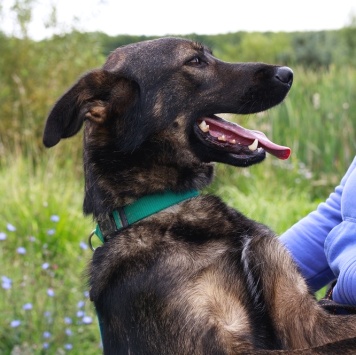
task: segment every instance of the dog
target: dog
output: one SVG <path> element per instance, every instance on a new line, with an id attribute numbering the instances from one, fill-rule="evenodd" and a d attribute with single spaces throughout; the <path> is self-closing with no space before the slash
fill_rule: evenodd
<path id="1" fill-rule="evenodd" d="M 46 147 L 52 147 L 62 139 L 75 135 L 84 124 L 84 162 L 85 182 L 84 213 L 93 215 L 98 224 L 97 233 L 104 243 L 95 250 L 89 269 L 90 296 L 98 315 L 104 354 L 317 354 L 356 354 L 356 319 L 352 316 L 336 316 L 328 313 L 318 305 L 288 253 L 268 227 L 252 220 L 226 205 L 216 196 L 199 194 L 199 190 L 211 183 L 215 161 L 243 168 L 263 161 L 267 152 L 281 159 L 289 158 L 290 149 L 271 142 L 262 132 L 249 130 L 219 117 L 218 113 L 249 114 L 267 110 L 283 101 L 292 85 L 293 73 L 290 68 L 258 63 L 228 63 L 215 58 L 210 50 L 204 45 L 185 39 L 167 37 L 123 46 L 111 53 L 103 67 L 87 73 L 59 99 L 49 114 L 44 131 L 43 142 Z"/>

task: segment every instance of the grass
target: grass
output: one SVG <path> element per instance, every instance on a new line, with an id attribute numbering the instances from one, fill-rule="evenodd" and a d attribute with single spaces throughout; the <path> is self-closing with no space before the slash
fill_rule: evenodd
<path id="1" fill-rule="evenodd" d="M 304 175 L 304 171 L 292 166 L 286 162 L 277 162 L 273 157 L 268 157 L 266 161 L 259 165 L 251 167 L 247 169 L 238 169 L 228 166 L 218 165 L 216 174 L 216 178 L 213 184 L 208 190 L 218 195 L 227 203 L 240 211 L 250 218 L 256 220 L 269 226 L 278 234 L 282 233 L 317 206 L 318 200 L 310 200 L 310 180 Z M 289 183 L 284 183 L 287 179 Z"/>
<path id="2" fill-rule="evenodd" d="M 324 187 L 328 190 L 337 183 L 354 157 L 356 150 L 356 104 L 354 97 L 356 90 L 356 68 L 347 67 L 339 68 L 332 66 L 329 70 L 321 71 L 312 71 L 299 67 L 295 68 L 295 80 L 291 91 L 285 103 L 265 117 L 261 117 L 259 122 L 255 121 L 257 125 L 267 124 L 270 136 L 275 139 L 285 138 L 283 144 L 289 144 L 295 156 L 313 171 L 314 175 L 313 183 L 315 196 L 321 191 L 319 187 Z"/>
<path id="3" fill-rule="evenodd" d="M 6 204 L 1 206 L 0 221 L 0 255 L 2 266 L 0 273 L 2 285 L 0 289 L 0 309 L 2 326 L 0 328 L 0 354 L 59 354 L 70 350 L 75 353 L 96 354 L 100 352 L 100 340 L 94 310 L 88 298 L 88 289 L 84 272 L 91 253 L 86 243 L 87 236 L 93 227 L 92 220 L 84 218 L 81 212 L 82 182 L 73 178 L 71 170 L 56 165 L 57 157 L 49 159 L 40 169 L 28 161 L 18 157 L 8 168 L 1 171 L 0 178 L 0 192 Z"/>

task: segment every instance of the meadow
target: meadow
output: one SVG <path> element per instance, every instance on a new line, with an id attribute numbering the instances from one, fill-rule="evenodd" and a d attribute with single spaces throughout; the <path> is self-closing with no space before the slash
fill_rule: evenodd
<path id="1" fill-rule="evenodd" d="M 0 293 L 0 354 L 100 354 L 100 337 L 94 309 L 88 297 L 85 269 L 92 253 L 87 244 L 87 237 L 94 227 L 93 220 L 82 215 L 83 178 L 81 164 L 81 135 L 64 141 L 48 151 L 41 146 L 41 135 L 46 114 L 57 98 L 79 75 L 103 62 L 100 44 L 94 38 L 89 39 L 75 32 L 71 37 L 54 39 L 37 44 L 24 40 L 9 39 L 0 43 L 6 54 L 0 58 L 0 102 L 2 109 L 0 128 L 0 233 L 1 282 Z M 317 70 L 298 65 L 294 67 L 295 79 L 291 93 L 281 105 L 265 113 L 231 118 L 246 127 L 261 130 L 276 142 L 292 147 L 292 157 L 286 162 L 269 156 L 263 164 L 246 169 L 217 165 L 215 182 L 204 193 L 215 193 L 248 216 L 269 226 L 279 234 L 316 207 L 325 198 L 339 180 L 356 153 L 356 68 L 350 65 L 332 65 Z"/>

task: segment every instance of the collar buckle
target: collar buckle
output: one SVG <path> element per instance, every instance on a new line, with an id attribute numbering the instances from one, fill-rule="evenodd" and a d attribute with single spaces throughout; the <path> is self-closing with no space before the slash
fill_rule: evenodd
<path id="1" fill-rule="evenodd" d="M 159 194 L 147 195 L 141 198 L 132 204 L 121 207 L 115 210 L 105 219 L 99 220 L 95 230 L 89 235 L 89 245 L 93 251 L 91 240 L 93 235 L 96 234 L 101 241 L 103 243 L 107 241 L 109 236 L 120 231 L 121 229 L 162 210 L 186 200 L 199 195 L 198 190 L 194 190 L 181 193 L 176 193 L 169 191 Z"/>

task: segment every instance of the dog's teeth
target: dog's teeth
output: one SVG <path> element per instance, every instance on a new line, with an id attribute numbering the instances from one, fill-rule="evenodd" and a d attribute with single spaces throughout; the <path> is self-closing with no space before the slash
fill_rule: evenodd
<path id="1" fill-rule="evenodd" d="M 199 124 L 199 127 L 202 131 L 206 133 L 207 132 L 209 132 L 209 124 L 208 126 L 204 120 Z"/>
<path id="2" fill-rule="evenodd" d="M 233 140 L 229 140 L 230 143 L 232 144 L 236 144 L 236 140 L 234 138 Z"/>
<path id="3" fill-rule="evenodd" d="M 219 136 L 218 139 L 220 141 L 226 141 L 226 139 L 225 135 L 221 135 L 223 136 Z"/>
<path id="4" fill-rule="evenodd" d="M 254 151 L 258 148 L 258 143 L 259 143 L 257 139 L 256 138 L 252 144 L 248 146 L 249 150 Z"/>

